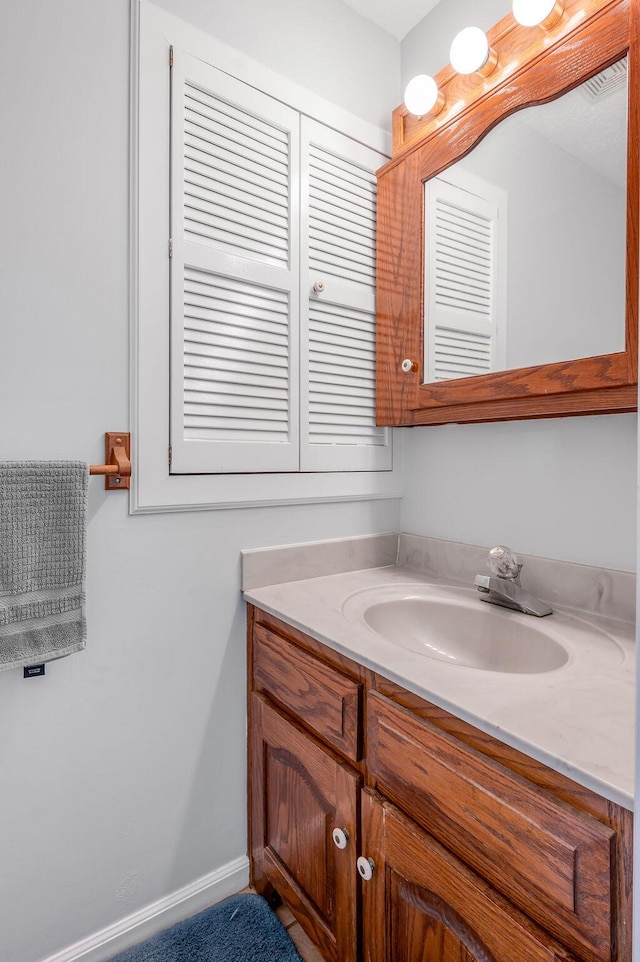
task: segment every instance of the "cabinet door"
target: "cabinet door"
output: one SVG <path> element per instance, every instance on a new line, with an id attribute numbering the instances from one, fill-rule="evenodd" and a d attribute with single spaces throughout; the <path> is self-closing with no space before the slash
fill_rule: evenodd
<path id="1" fill-rule="evenodd" d="M 356 876 L 355 868 L 360 776 L 258 695 L 253 695 L 251 705 L 251 780 L 252 790 L 250 831 L 253 866 L 253 883 L 261 892 L 270 884 L 285 900 L 302 926 L 329 962 L 355 962 L 357 953 Z M 345 848 L 338 848 L 332 837 L 334 829 L 341 829 L 348 838 Z"/>
<path id="2" fill-rule="evenodd" d="M 302 203 L 300 324 L 301 328 L 301 471 L 332 471 L 389 470 L 392 466 L 391 432 L 375 425 L 375 378 L 376 188 L 374 171 L 385 162 L 385 156 L 305 116 L 301 123 L 302 162 L 301 167 Z"/>
<path id="3" fill-rule="evenodd" d="M 299 210 L 297 183 L 299 175 L 299 114 L 284 104 L 176 47 L 172 66 L 171 313 L 171 472 L 184 474 L 299 470 L 298 412 Z"/>
<path id="4" fill-rule="evenodd" d="M 363 957 L 366 962 L 525 962 L 566 962 L 574 958 L 427 834 L 423 832 L 391 806 L 367 791 L 362 793 L 362 855 L 373 860 L 375 866 L 371 880 L 363 882 Z"/>

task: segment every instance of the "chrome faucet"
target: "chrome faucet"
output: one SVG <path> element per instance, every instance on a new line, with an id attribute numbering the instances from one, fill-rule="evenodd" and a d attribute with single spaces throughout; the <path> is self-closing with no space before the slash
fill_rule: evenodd
<path id="1" fill-rule="evenodd" d="M 551 614 L 552 610 L 548 605 L 531 594 L 520 585 L 520 574 L 522 566 L 507 546 L 495 546 L 488 552 L 487 563 L 494 576 L 477 575 L 474 580 L 483 601 L 516 610 L 539 617 Z"/>

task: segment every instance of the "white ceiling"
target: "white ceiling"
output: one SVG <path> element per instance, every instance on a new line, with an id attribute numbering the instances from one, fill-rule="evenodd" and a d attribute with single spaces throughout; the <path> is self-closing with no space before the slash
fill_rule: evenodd
<path id="1" fill-rule="evenodd" d="M 342 0 L 349 6 L 366 19 L 371 21 L 399 40 L 403 39 L 409 31 L 435 7 L 439 0 Z"/>
<path id="2" fill-rule="evenodd" d="M 621 86 L 606 96 L 593 100 L 586 96 L 582 85 L 553 101 L 523 110 L 514 116 L 516 120 L 526 124 L 563 150 L 587 165 L 622 190 L 626 188 L 627 104 L 627 85 L 624 81 Z"/>

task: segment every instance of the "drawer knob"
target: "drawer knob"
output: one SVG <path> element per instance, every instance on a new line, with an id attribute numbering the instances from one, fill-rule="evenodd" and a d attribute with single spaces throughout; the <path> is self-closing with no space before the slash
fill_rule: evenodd
<path id="1" fill-rule="evenodd" d="M 332 836 L 334 843 L 338 849 L 346 849 L 349 839 L 349 832 L 345 829 L 335 828 L 333 831 Z"/>
<path id="2" fill-rule="evenodd" d="M 408 358 L 402 361 L 401 368 L 404 373 L 417 372 L 418 368 L 418 363 Z"/>
<path id="3" fill-rule="evenodd" d="M 313 291 L 316 293 L 322 293 L 325 289 L 325 285 L 324 281 L 320 280 L 316 280 L 313 286 Z"/>
<path id="4" fill-rule="evenodd" d="M 362 856 L 358 858 L 356 863 L 357 869 L 361 877 L 366 881 L 371 880 L 375 867 L 375 863 L 373 859 Z"/>

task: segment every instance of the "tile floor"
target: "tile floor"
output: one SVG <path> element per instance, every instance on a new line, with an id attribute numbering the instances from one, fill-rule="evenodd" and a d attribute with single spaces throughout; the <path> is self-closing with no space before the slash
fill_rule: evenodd
<path id="1" fill-rule="evenodd" d="M 302 928 L 295 920 L 289 908 L 285 905 L 281 905 L 276 909 L 276 913 L 284 926 L 295 945 L 297 950 L 304 962 L 324 962 L 324 959 L 312 943 Z"/>
<path id="2" fill-rule="evenodd" d="M 274 910 L 287 931 L 297 950 L 304 962 L 325 962 L 323 957 L 314 946 L 287 906 L 283 904 Z M 250 886 L 243 890 L 243 892 L 256 892 Z"/>

